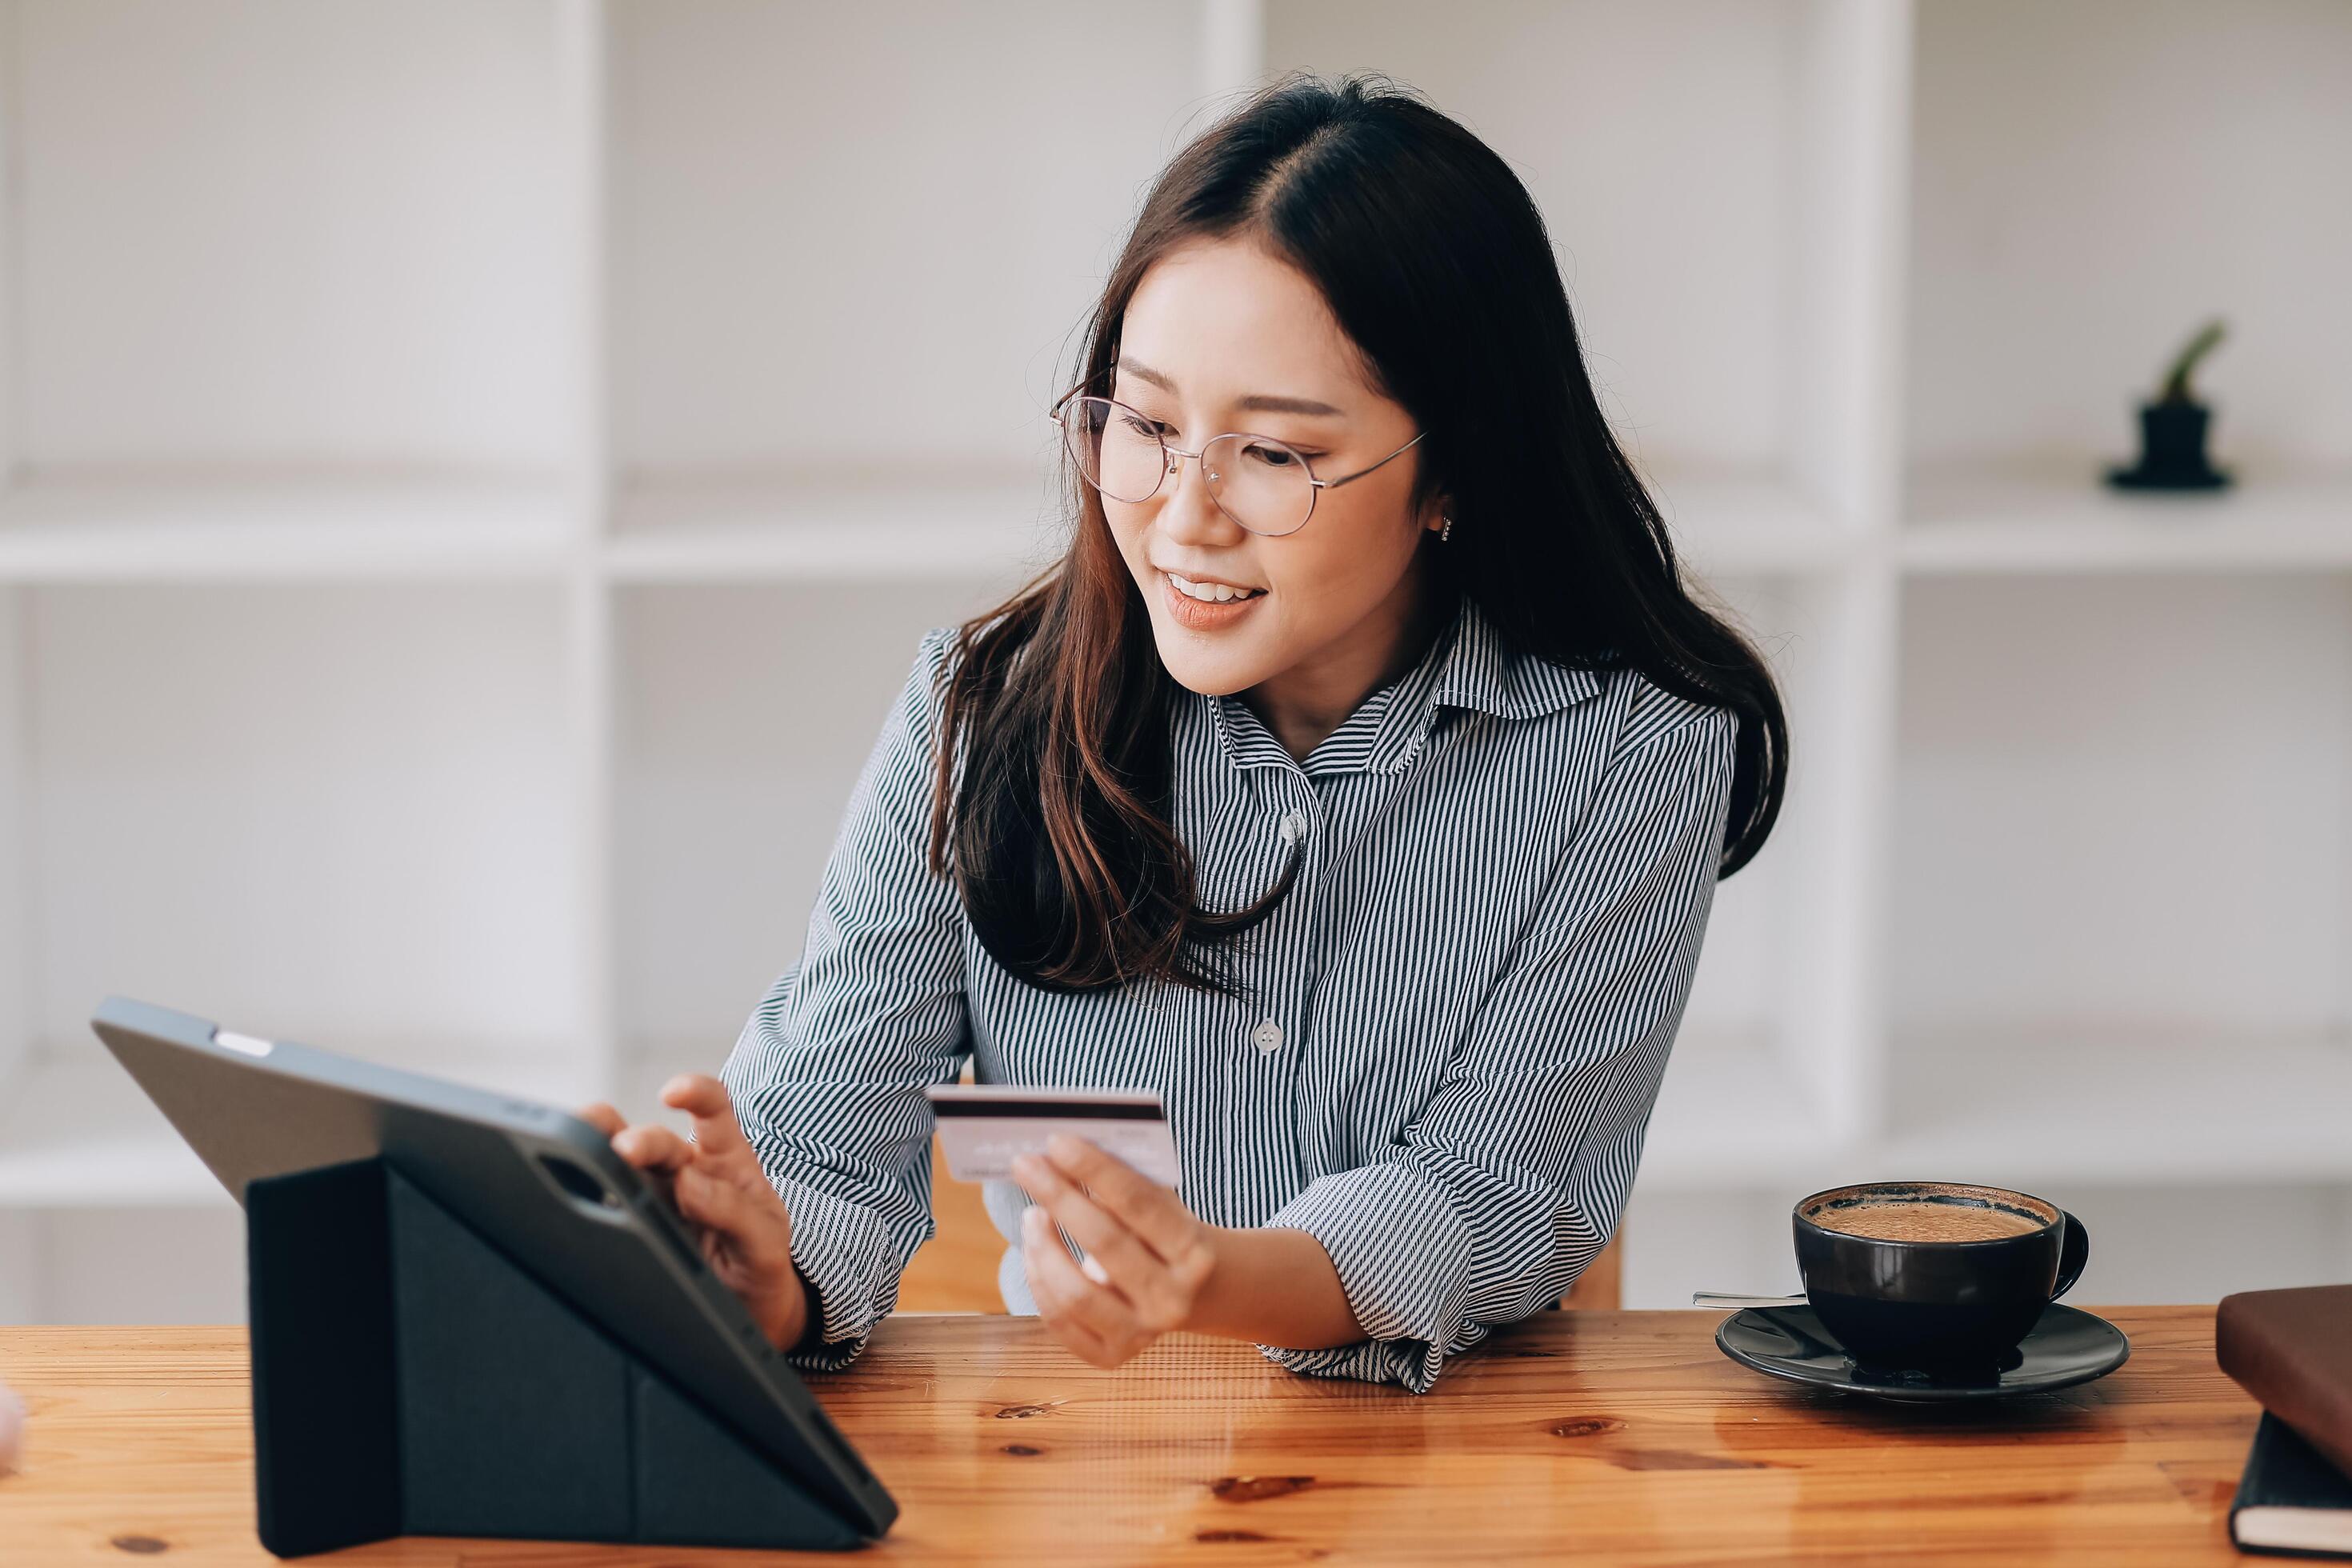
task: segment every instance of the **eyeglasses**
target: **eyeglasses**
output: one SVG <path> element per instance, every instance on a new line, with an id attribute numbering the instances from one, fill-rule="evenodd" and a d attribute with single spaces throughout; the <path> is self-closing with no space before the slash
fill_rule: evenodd
<path id="1" fill-rule="evenodd" d="M 1083 478 L 1108 499 L 1133 504 L 1151 498 L 1182 458 L 1197 458 L 1211 497 L 1223 513 L 1249 532 L 1279 536 L 1297 531 L 1309 520 L 1320 491 L 1343 486 L 1374 471 L 1416 444 L 1427 433 L 1425 429 L 1389 455 L 1358 472 L 1330 479 L 1315 479 L 1306 456 L 1274 437 L 1236 433 L 1213 436 L 1195 453 L 1170 447 L 1156 424 L 1128 405 L 1097 395 L 1078 395 L 1075 389 L 1057 401 L 1049 415 L 1061 427 L 1064 443 Z"/>

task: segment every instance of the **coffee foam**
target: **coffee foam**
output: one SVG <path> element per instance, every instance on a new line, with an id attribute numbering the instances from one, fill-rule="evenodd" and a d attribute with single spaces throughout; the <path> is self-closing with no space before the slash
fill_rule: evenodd
<path id="1" fill-rule="evenodd" d="M 1894 1241 L 1961 1243 L 1999 1239 L 2028 1234 L 2057 1221 L 2058 1210 L 2041 1200 L 2011 1190 L 1962 1184 L 1920 1183 L 1864 1184 L 1820 1194 L 1800 1207 L 1801 1216 L 1822 1228 L 1842 1234 Z"/>

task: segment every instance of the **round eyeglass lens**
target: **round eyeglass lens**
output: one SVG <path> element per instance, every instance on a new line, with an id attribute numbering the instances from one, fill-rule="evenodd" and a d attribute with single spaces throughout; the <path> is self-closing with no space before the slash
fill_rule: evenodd
<path id="1" fill-rule="evenodd" d="M 1142 501 L 1155 492 L 1165 472 L 1167 454 L 1156 429 L 1134 411 L 1103 397 L 1088 396 L 1071 399 L 1061 416 L 1066 446 L 1084 478 L 1111 499 L 1128 502 Z"/>
<path id="2" fill-rule="evenodd" d="M 1292 447 L 1270 437 L 1235 434 L 1217 437 L 1202 450 L 1202 460 L 1211 494 L 1229 517 L 1252 532 L 1279 535 L 1295 531 L 1306 523 L 1314 502 L 1314 488 L 1305 459 Z"/>

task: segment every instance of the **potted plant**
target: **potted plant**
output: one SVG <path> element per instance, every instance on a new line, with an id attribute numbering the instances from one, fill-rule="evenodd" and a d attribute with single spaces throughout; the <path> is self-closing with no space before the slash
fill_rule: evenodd
<path id="1" fill-rule="evenodd" d="M 2210 489 L 2226 487 L 2231 475 L 2210 465 L 2205 449 L 2212 410 L 2194 396 L 2189 379 L 2198 363 L 2222 341 L 2224 322 L 2215 319 L 2196 333 L 2173 359 L 2156 400 L 2139 405 L 2142 453 L 2135 466 L 2109 469 L 2107 482 L 2118 488 L 2142 489 Z"/>

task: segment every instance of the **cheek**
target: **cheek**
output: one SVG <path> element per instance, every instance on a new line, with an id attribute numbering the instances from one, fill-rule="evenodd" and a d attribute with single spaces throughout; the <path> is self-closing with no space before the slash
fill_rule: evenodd
<path id="1" fill-rule="evenodd" d="M 1342 527 L 1337 518 L 1326 519 L 1319 510 L 1307 529 L 1280 542 L 1283 547 L 1269 563 L 1267 580 L 1284 606 L 1284 620 L 1294 623 L 1335 616 L 1356 616 L 1376 605 L 1391 591 L 1410 552 L 1387 533 L 1376 536 L 1371 529 Z"/>
<path id="2" fill-rule="evenodd" d="M 1150 529 L 1150 517 L 1139 509 L 1107 504 L 1105 513 L 1116 545 L 1131 570 L 1140 574 L 1148 559 L 1147 541 Z"/>

